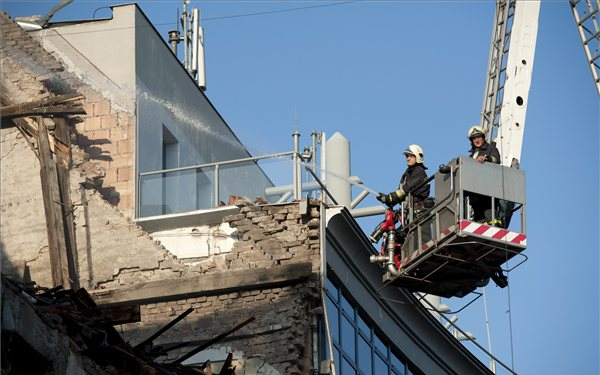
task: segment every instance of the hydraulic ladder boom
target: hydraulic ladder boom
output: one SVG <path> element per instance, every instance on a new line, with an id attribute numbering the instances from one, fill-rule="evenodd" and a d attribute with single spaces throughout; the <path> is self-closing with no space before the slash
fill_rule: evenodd
<path id="1" fill-rule="evenodd" d="M 600 16 L 599 12 L 600 6 L 600 0 L 570 0 L 571 9 L 575 18 L 581 40 L 583 44 L 587 62 L 590 68 L 598 94 L 600 95 L 600 28 L 598 19 Z"/>
<path id="2" fill-rule="evenodd" d="M 531 81 L 537 35 L 537 30 L 540 2 L 533 1 L 498 0 L 496 6 L 496 15 L 490 49 L 487 77 L 481 117 L 481 125 L 486 132 L 486 139 L 495 141 L 502 157 L 501 164 L 505 166 L 518 168 L 521 156 L 522 144 L 529 90 Z"/>

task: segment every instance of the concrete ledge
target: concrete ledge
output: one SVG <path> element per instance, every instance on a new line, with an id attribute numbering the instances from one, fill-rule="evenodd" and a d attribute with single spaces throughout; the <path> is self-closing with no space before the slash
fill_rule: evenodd
<path id="1" fill-rule="evenodd" d="M 223 218 L 226 216 L 238 213 L 240 208 L 236 206 L 226 206 L 217 208 L 193 211 L 189 212 L 154 216 L 135 219 L 134 222 L 147 232 L 153 232 L 192 226 L 216 224 L 220 224 Z"/>
<path id="2" fill-rule="evenodd" d="M 164 302 L 210 295 L 219 295 L 236 291 L 261 289 L 284 285 L 288 285 L 309 277 L 312 271 L 312 266 L 310 262 L 301 263 L 267 268 L 257 268 L 211 273 L 193 277 L 154 281 L 137 284 L 131 287 L 105 291 L 99 290 L 90 292 L 97 304 L 103 306 L 121 304 L 130 304 L 135 303 L 139 304 Z"/>

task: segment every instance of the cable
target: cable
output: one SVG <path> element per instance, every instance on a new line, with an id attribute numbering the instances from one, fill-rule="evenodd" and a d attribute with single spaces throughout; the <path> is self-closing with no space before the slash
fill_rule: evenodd
<path id="1" fill-rule="evenodd" d="M 486 292 L 486 288 L 482 286 L 484 308 L 486 323 L 486 327 L 489 353 L 492 354 L 492 347 L 491 340 L 490 327 L 488 314 L 487 303 Z M 495 363 L 493 359 L 491 359 L 491 363 L 490 364 L 491 369 L 495 374 Z"/>
<path id="2" fill-rule="evenodd" d="M 269 11 L 258 12 L 242 14 L 226 16 L 205 18 L 201 19 L 201 21 L 208 21 L 226 19 L 257 16 L 262 15 L 281 13 L 297 11 L 318 8 L 335 6 L 342 5 L 364 1 L 366 0 L 348 0 L 350 1 L 345 1 L 328 4 L 323 4 L 308 6 Z"/>
<path id="3" fill-rule="evenodd" d="M 236 18 L 251 17 L 272 14 L 284 13 L 298 11 L 327 7 L 337 6 L 366 1 L 367 0 L 347 0 L 349 1 L 344 1 L 326 4 L 321 4 L 309 6 L 290 8 L 282 9 L 278 10 L 249 13 L 215 17 L 201 18 L 200 21 L 203 22 L 220 20 Z M 67 32 L 61 34 L 63 35 L 74 35 L 121 30 L 126 30 L 147 27 L 152 27 L 156 28 L 159 26 L 178 25 L 178 22 L 172 22 L 152 23 L 148 25 L 130 26 L 113 28 L 102 30 L 81 31 L 75 32 Z M 97 19 L 93 18 L 89 20 L 80 21 L 79 23 L 83 23 L 97 21 L 106 21 L 111 19 Z M 97 10 L 111 7 L 101 7 L 94 10 L 93 17 L 94 17 Z"/>
<path id="4" fill-rule="evenodd" d="M 511 299 L 510 288 L 510 282 L 507 286 L 508 311 L 509 313 L 509 334 L 510 338 L 511 360 L 511 366 L 514 370 L 515 367 L 514 360 L 514 347 L 513 340 L 512 319 Z"/>

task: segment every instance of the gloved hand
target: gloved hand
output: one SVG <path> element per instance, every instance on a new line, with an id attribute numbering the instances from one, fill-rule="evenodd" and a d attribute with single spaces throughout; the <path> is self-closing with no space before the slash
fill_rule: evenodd
<path id="1" fill-rule="evenodd" d="M 377 196 L 377 200 L 378 200 L 382 203 L 390 207 L 391 207 L 396 203 L 394 198 L 395 198 L 397 193 L 393 192 L 388 194 L 381 193 Z"/>
<path id="2" fill-rule="evenodd" d="M 391 192 L 388 194 L 379 193 L 377 199 L 381 202 L 385 204 L 390 207 L 393 207 L 394 205 L 399 203 L 405 198 L 406 194 L 402 188 L 399 188 L 398 190 Z"/>

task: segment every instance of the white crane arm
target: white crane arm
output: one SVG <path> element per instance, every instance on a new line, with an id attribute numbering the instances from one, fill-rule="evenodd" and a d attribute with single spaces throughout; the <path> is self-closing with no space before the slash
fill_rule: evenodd
<path id="1" fill-rule="evenodd" d="M 518 167 L 520 162 L 528 101 L 533 67 L 538 27 L 538 21 L 540 1 L 516 1 L 512 27 L 510 33 L 510 45 L 506 65 L 501 109 L 498 130 L 494 139 L 500 153 L 502 166 Z"/>

